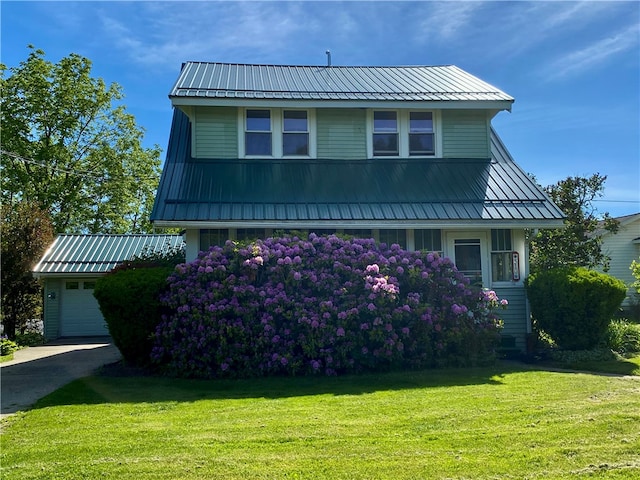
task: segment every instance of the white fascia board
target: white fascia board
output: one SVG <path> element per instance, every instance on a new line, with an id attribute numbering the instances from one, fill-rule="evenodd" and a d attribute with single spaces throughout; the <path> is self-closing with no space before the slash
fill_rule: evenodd
<path id="1" fill-rule="evenodd" d="M 304 100 L 270 99 L 206 98 L 182 97 L 171 97 L 172 105 L 176 107 L 197 106 L 221 106 L 279 108 L 360 108 L 364 109 L 373 108 L 400 109 L 445 109 L 490 110 L 498 112 L 504 110 L 511 111 L 512 101 L 499 100 L 489 101 L 456 100 L 446 101 L 385 101 L 379 100 L 375 101 L 341 100 Z"/>
<path id="2" fill-rule="evenodd" d="M 487 221 L 465 220 L 405 221 L 377 222 L 339 221 L 234 221 L 217 222 L 197 221 L 165 221 L 157 220 L 153 222 L 155 227 L 194 229 L 254 228 L 270 228 L 277 229 L 281 228 L 300 229 L 323 228 L 374 229 L 462 229 L 477 228 L 481 229 L 492 228 L 497 228 L 501 229 L 510 228 L 555 229 L 565 227 L 562 220 L 491 220 Z"/>

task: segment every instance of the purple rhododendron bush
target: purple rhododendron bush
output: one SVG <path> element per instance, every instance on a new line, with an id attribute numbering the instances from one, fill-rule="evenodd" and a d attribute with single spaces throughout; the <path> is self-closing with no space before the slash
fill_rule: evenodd
<path id="1" fill-rule="evenodd" d="M 160 300 L 173 313 L 163 318 L 156 331 L 152 360 L 171 374 L 186 377 L 244 377 L 283 374 L 338 374 L 404 368 L 475 365 L 492 361 L 502 325 L 495 311 L 507 302 L 497 298 L 494 292 L 470 287 L 469 282 L 448 259 L 435 254 L 402 250 L 398 245 L 377 245 L 374 240 L 355 239 L 346 240 L 333 235 L 321 237 L 311 233 L 306 241 L 295 237 L 271 238 L 244 245 L 229 241 L 222 247 L 213 247 L 191 263 L 179 265 L 169 279 L 169 290 Z"/>

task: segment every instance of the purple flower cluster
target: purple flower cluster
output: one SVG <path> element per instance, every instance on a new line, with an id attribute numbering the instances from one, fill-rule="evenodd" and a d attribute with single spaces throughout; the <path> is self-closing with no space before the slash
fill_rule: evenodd
<path id="1" fill-rule="evenodd" d="M 174 374 L 189 377 L 244 377 L 260 375 L 322 373 L 328 375 L 402 367 L 423 367 L 457 364 L 469 364 L 492 354 L 501 326 L 495 311 L 502 305 L 495 293 L 472 288 L 449 259 L 430 253 L 404 251 L 396 244 L 388 248 L 370 239 L 346 240 L 333 235 L 319 237 L 313 233 L 305 240 L 294 237 L 271 238 L 244 245 L 229 240 L 224 247 L 213 247 L 191 263 L 179 265 L 169 279 L 169 290 L 160 300 L 168 311 L 156 331 L 152 360 Z"/>

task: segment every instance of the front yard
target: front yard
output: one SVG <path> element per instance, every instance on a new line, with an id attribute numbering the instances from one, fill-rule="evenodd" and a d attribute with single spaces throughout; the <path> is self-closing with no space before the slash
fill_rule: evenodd
<path id="1" fill-rule="evenodd" d="M 638 478 L 640 474 L 640 380 L 636 378 L 540 371 L 516 365 L 502 364 L 486 369 L 422 371 L 332 378 L 323 377 L 281 378 L 234 381 L 199 381 L 151 377 L 93 376 L 75 382 L 40 401 L 32 411 L 14 416 L 3 424 L 1 461 L 2 479 L 76 479 L 80 478 L 189 479 L 215 478 L 226 479 L 409 479 L 430 478 L 485 479 Z"/>

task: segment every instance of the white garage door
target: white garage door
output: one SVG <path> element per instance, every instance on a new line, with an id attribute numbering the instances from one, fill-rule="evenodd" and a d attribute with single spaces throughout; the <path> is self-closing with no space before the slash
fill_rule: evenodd
<path id="1" fill-rule="evenodd" d="M 80 280 L 65 280 L 62 288 L 61 311 L 61 322 L 60 326 L 61 336 L 100 336 L 109 334 L 105 321 L 99 309 L 99 305 L 93 294 L 93 289 L 95 285 L 95 279 L 84 279 Z"/>

